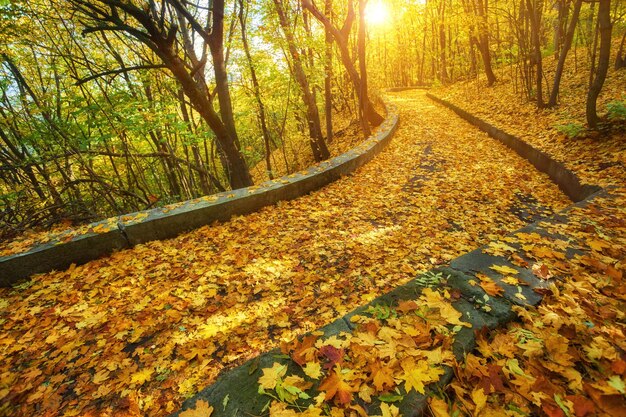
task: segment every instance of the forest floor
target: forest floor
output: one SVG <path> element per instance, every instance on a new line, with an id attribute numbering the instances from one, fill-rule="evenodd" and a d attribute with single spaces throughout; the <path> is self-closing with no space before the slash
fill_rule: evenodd
<path id="1" fill-rule="evenodd" d="M 597 105 L 598 113 L 602 119 L 598 130 L 591 130 L 586 127 L 585 106 L 589 66 L 585 57 L 575 59 L 572 52 L 566 64 L 560 90 L 558 107 L 538 109 L 535 101 L 528 100 L 523 93 L 521 84 L 515 81 L 515 67 L 505 67 L 497 71 L 498 80 L 493 87 L 487 87 L 485 80 L 472 80 L 437 89 L 436 95 L 457 105 L 506 132 L 516 136 L 553 157 L 579 176 L 583 183 L 605 186 L 617 183 L 626 167 L 626 76 L 626 70 L 610 69 Z M 553 79 L 556 63 L 552 58 L 546 58 L 544 64 L 545 77 L 548 81 Z"/>
<path id="2" fill-rule="evenodd" d="M 410 91 L 389 96 L 398 107 L 402 124 L 387 149 L 356 173 L 307 196 L 164 241 L 150 242 L 68 270 L 39 275 L 16 288 L 0 290 L 1 362 L 0 415 L 123 415 L 134 410 L 141 415 L 162 416 L 177 409 L 183 400 L 214 381 L 220 372 L 296 336 L 329 323 L 358 306 L 414 277 L 416 273 L 445 263 L 463 253 L 501 237 L 542 216 L 548 216 L 571 203 L 550 180 L 510 150 L 426 98 L 424 92 Z"/>

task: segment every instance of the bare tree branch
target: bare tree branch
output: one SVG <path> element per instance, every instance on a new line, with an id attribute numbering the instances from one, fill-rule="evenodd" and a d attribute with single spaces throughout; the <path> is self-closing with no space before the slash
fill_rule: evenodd
<path id="1" fill-rule="evenodd" d="M 167 68 L 166 65 L 160 64 L 151 64 L 149 65 L 141 65 L 111 70 L 96 74 L 90 76 L 82 79 L 78 80 L 75 85 L 79 86 L 85 83 L 104 76 L 109 75 L 116 75 L 136 70 L 145 69 L 152 69 Z"/>

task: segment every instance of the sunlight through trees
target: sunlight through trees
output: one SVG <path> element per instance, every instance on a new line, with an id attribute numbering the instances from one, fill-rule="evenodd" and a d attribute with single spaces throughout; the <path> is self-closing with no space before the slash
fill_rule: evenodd
<path id="1" fill-rule="evenodd" d="M 558 106 L 561 80 L 583 61 L 590 62 L 589 85 L 585 108 L 590 128 L 601 122 L 596 104 L 611 61 L 612 36 L 621 39 L 615 66 L 623 61 L 626 3 L 607 0 L 592 2 L 564 0 L 300 0 L 213 1 L 203 5 L 176 0 L 152 1 L 19 0 L 0 3 L 0 137 L 2 148 L 0 238 L 10 238 L 31 227 L 79 223 L 241 187 L 291 173 L 330 156 L 346 143 L 367 135 L 382 122 L 379 94 L 385 87 L 443 85 L 466 79 L 485 79 L 489 87 L 498 81 L 496 69 L 514 78 L 517 92 L 541 107 Z M 560 62 L 554 77 L 545 71 L 545 63 L 553 59 Z M 566 61 L 574 54 L 574 68 Z"/>

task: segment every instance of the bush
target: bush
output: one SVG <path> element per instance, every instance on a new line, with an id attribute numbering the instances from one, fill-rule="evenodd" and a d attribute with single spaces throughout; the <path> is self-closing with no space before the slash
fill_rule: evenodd
<path id="1" fill-rule="evenodd" d="M 561 133 L 567 136 L 568 138 L 573 139 L 582 136 L 585 130 L 581 124 L 575 123 L 568 123 L 570 124 L 556 126 L 556 129 Z"/>
<path id="2" fill-rule="evenodd" d="M 608 113 L 607 115 L 609 120 L 626 120 L 626 102 L 622 101 L 615 100 L 608 103 L 607 106 Z"/>

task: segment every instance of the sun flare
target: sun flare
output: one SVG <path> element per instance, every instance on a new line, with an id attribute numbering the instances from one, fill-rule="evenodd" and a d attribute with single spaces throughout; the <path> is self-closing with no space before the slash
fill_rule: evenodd
<path id="1" fill-rule="evenodd" d="M 387 23 L 389 21 L 390 15 L 387 5 L 382 1 L 379 0 L 368 4 L 366 9 L 365 16 L 367 23 L 371 26 L 380 26 Z"/>

